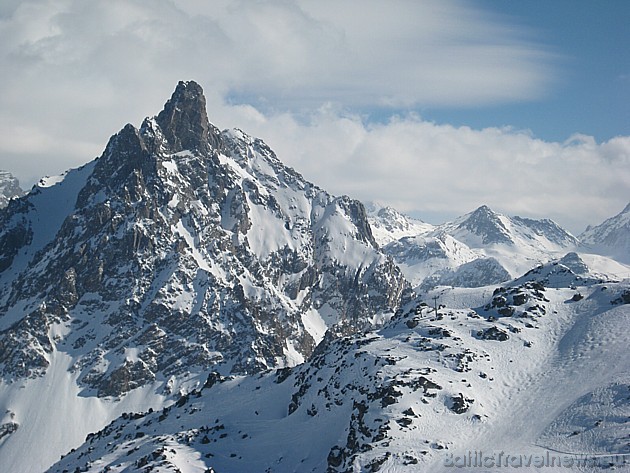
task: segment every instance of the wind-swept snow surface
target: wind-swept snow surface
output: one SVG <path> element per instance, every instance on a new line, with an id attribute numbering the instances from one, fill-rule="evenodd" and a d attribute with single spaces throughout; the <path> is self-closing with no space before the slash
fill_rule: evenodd
<path id="1" fill-rule="evenodd" d="M 254 472 L 453 471 L 506 471 L 505 460 L 513 466 L 520 462 L 524 472 L 553 462 L 548 471 L 606 471 L 612 461 L 617 471 L 626 471 L 630 464 L 628 384 L 630 377 L 627 331 L 630 321 L 630 282 L 601 281 L 573 273 L 566 265 L 552 263 L 504 286 L 472 289 L 451 288 L 438 291 L 440 307 L 437 314 L 432 305 L 419 300 L 408 303 L 383 329 L 340 339 L 321 346 L 314 357 L 301 366 L 250 377 L 227 378 L 211 374 L 206 385 L 163 411 L 118 419 L 52 468 L 51 473 L 79 467 L 87 471 L 125 471 L 142 465 L 169 472 L 176 464 L 173 458 L 194 458 L 199 470 Z M 470 462 L 485 460 L 485 469 Z M 484 304 L 467 308 L 470 301 Z"/>

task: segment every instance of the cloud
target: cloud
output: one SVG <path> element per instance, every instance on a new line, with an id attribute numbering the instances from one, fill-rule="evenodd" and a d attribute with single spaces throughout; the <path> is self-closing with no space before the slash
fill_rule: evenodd
<path id="1" fill-rule="evenodd" d="M 326 189 L 336 194 L 344 193 L 363 200 L 376 200 L 418 217 L 438 223 L 473 210 L 484 203 L 502 213 L 537 218 L 551 218 L 578 235 L 589 224 L 597 224 L 622 210 L 630 200 L 630 137 L 618 137 L 598 145 L 592 137 L 578 136 L 564 143 L 546 142 L 534 137 L 527 131 L 493 128 L 479 130 L 432 123 L 415 116 L 399 117 L 378 125 L 364 123 L 360 117 L 344 115 L 329 109 L 322 109 L 305 125 L 285 115 L 271 117 L 265 122 L 249 122 L 250 128 L 257 131 L 286 162 Z"/>
<path id="2" fill-rule="evenodd" d="M 610 215 L 627 202 L 628 176 L 622 165 L 628 158 L 628 137 L 619 137 L 601 145 L 578 135 L 568 143 L 546 143 L 525 132 L 502 129 L 474 130 L 430 123 L 407 111 L 427 107 L 470 107 L 543 98 L 554 82 L 553 55 L 533 39 L 529 31 L 459 0 L 392 0 L 386 4 L 376 0 L 265 0 L 154 0 L 150 6 L 139 0 L 88 2 L 81 0 L 26 0 L 2 2 L 0 17 L 0 167 L 14 172 L 26 186 L 45 174 L 55 174 L 80 165 L 100 154 L 108 139 L 128 121 L 138 125 L 145 116 L 157 113 L 179 80 L 195 79 L 205 88 L 210 118 L 219 128 L 238 127 L 267 140 L 282 159 L 333 193 L 384 201 L 420 215 L 455 215 L 484 202 L 508 213 L 555 217 L 573 228 Z M 377 124 L 365 118 L 377 109 L 380 117 L 398 113 L 399 117 Z"/>
<path id="3" fill-rule="evenodd" d="M 99 113 L 100 128 L 113 127 L 127 113 L 144 113 L 180 79 L 194 79 L 205 84 L 207 90 L 232 103 L 252 104 L 263 110 L 308 110 L 330 101 L 346 107 L 376 107 L 484 104 L 535 98 L 544 94 L 551 78 L 550 55 L 535 43 L 522 39 L 523 30 L 502 27 L 498 21 L 457 1 L 428 1 L 391 0 L 384 9 L 382 2 L 371 0 L 232 1 L 154 0 L 149 7 L 141 0 L 110 0 L 106 2 L 88 2 L 81 0 L 27 0 L 5 4 L 0 13 L 0 75 L 3 85 L 0 95 L 0 110 L 14 120 L 56 126 L 59 133 L 85 123 L 86 115 Z"/>
<path id="4" fill-rule="evenodd" d="M 320 0 L 294 2 L 240 2 L 219 19 L 234 53 L 245 57 L 240 74 L 231 78 L 228 94 L 236 100 L 272 104 L 311 107 L 329 101 L 355 107 L 437 105 L 468 106 L 526 99 L 543 96 L 552 75 L 549 62 L 552 56 L 539 45 L 522 39 L 521 30 L 500 27 L 491 17 L 469 8 L 462 2 L 392 0 L 385 9 L 382 2 L 373 0 L 349 1 Z"/>

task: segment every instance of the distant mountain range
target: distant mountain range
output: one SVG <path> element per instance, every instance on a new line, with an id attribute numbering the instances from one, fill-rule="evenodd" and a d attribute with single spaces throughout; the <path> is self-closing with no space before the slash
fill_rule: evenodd
<path id="1" fill-rule="evenodd" d="M 285 165 L 264 142 L 238 129 L 220 131 L 209 122 L 202 88 L 193 82 L 180 82 L 160 113 L 144 120 L 139 128 L 129 124 L 111 138 L 101 157 L 61 176 L 44 178 L 25 195 L 14 193 L 0 212 L 0 471 L 32 472 L 97 471 L 283 472 L 440 471 L 453 455 L 473 449 L 528 453 L 575 452 L 630 454 L 627 442 L 630 376 L 625 332 L 630 314 L 630 267 L 626 265 L 628 209 L 577 239 L 551 221 L 502 216 L 484 206 L 450 223 L 434 226 L 407 217 L 394 210 L 330 194 Z"/>
<path id="2" fill-rule="evenodd" d="M 439 286 L 479 287 L 503 282 L 521 274 L 534 266 L 559 257 L 571 251 L 581 250 L 605 256 L 613 256 L 616 260 L 625 262 L 623 257 L 629 255 L 628 246 L 630 212 L 627 208 L 619 215 L 584 233 L 578 239 L 549 219 L 537 220 L 519 217 L 508 217 L 492 211 L 489 207 L 483 206 L 453 221 L 438 225 L 431 225 L 406 216 L 389 207 L 382 207 L 372 203 L 366 205 L 369 211 L 369 220 L 376 238 L 385 253 L 391 256 L 400 267 L 414 287 L 424 290 Z M 626 270 L 610 261 L 608 265 L 615 275 L 618 269 L 622 275 Z"/>

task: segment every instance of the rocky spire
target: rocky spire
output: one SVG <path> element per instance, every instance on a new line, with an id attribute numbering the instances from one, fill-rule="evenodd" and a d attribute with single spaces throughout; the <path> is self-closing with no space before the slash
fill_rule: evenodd
<path id="1" fill-rule="evenodd" d="M 171 97 L 157 117 L 157 121 L 171 147 L 173 152 L 187 150 L 203 152 L 208 150 L 208 147 L 217 148 L 220 141 L 218 129 L 209 123 L 206 110 L 206 102 L 201 86 L 193 81 L 184 82 L 180 81 Z"/>

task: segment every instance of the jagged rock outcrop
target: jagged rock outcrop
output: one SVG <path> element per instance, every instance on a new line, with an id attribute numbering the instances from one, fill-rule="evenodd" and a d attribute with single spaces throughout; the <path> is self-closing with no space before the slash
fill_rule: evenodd
<path id="1" fill-rule="evenodd" d="M 6 171 L 0 170 L 0 208 L 6 207 L 12 198 L 17 197 L 24 195 L 24 191 L 20 186 L 19 181 L 10 173 Z"/>
<path id="2" fill-rule="evenodd" d="M 486 308 L 440 306 L 438 314 L 418 297 L 403 306 L 380 330 L 335 339 L 320 347 L 308 361 L 296 367 L 270 371 L 259 375 L 234 378 L 211 373 L 203 388 L 194 390 L 164 409 L 133 414 L 126 413 L 101 430 L 88 435 L 83 444 L 59 460 L 49 471 L 56 473 L 78 470 L 96 473 L 107 467 L 114 469 L 181 470 L 183 466 L 201 471 L 278 472 L 308 471 L 346 473 L 361 471 L 446 471 L 452 467 L 474 469 L 474 463 L 463 464 L 462 458 L 488 444 L 504 452 L 515 445 L 527 452 L 548 445 L 547 457 L 567 458 L 568 452 L 594 452 L 592 459 L 606 461 L 596 471 L 627 468 L 628 390 L 630 375 L 625 330 L 630 314 L 624 306 L 610 304 L 610 299 L 627 290 L 628 283 L 581 281 L 579 288 L 587 302 L 565 303 L 574 291 L 559 264 L 550 264 L 520 281 L 512 281 L 488 295 Z M 472 292 L 455 287 L 443 295 L 459 306 Z M 499 312 L 504 308 L 513 309 L 510 317 Z"/>
<path id="3" fill-rule="evenodd" d="M 362 204 L 347 197 L 333 197 L 281 163 L 267 144 L 238 130 L 220 131 L 208 122 L 202 88 L 194 82 L 180 82 L 158 117 L 145 119 L 139 130 L 129 124 L 111 138 L 102 156 L 81 168 L 69 171 L 62 179 L 44 180 L 27 196 L 14 202 L 0 215 L 0 374 L 7 380 L 45 374 L 52 351 L 69 353 L 86 394 L 118 397 L 139 386 L 192 376 L 213 369 L 225 373 L 251 373 L 271 367 L 294 365 L 308 357 L 327 330 L 339 336 L 374 326 L 376 313 L 394 313 L 407 286 L 399 269 L 377 249 Z"/>

